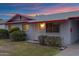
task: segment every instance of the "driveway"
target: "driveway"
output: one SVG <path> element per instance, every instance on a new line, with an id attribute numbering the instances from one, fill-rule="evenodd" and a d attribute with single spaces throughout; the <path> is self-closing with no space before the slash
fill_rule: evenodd
<path id="1" fill-rule="evenodd" d="M 62 51 L 58 54 L 56 55 L 59 56 L 79 56 L 79 43 L 71 45 L 69 47 Z"/>

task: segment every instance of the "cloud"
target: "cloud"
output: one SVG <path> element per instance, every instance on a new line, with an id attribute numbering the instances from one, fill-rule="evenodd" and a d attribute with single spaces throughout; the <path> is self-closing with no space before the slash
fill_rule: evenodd
<path id="1" fill-rule="evenodd" d="M 26 16 L 31 16 L 35 17 L 37 15 L 47 15 L 59 13 L 69 12 L 74 11 L 78 11 L 79 9 L 78 7 L 63 7 L 59 8 L 44 8 L 41 12 L 37 12 L 28 14 L 22 14 Z M 10 16 L 14 16 L 16 14 L 14 13 L 10 13 L 8 14 L 0 14 L 1 15 Z"/>
<path id="2" fill-rule="evenodd" d="M 51 6 L 47 7 L 39 6 L 41 4 L 32 4 L 36 6 L 27 8 L 26 7 L 20 8 L 24 10 L 25 9 L 26 11 L 26 9 L 30 10 L 34 10 L 39 9 L 39 11 L 31 12 L 28 14 L 22 14 L 26 16 L 30 16 L 43 15 L 47 15 L 59 13 L 69 12 L 74 11 L 78 11 L 79 9 L 79 7 L 74 7 L 76 6 L 72 7 L 74 6 L 64 6 L 64 4 L 57 4 L 60 6 L 55 5 L 55 7 Z M 16 14 L 14 13 L 8 13 L 6 14 L 0 14 L 0 15 L 9 16 L 14 16 Z M 22 4 L 12 4 L 14 6 L 16 5 L 19 6 Z M 34 7 L 35 7 L 35 8 L 34 9 Z"/>
<path id="3" fill-rule="evenodd" d="M 78 7 L 62 7 L 60 8 L 47 8 L 46 10 L 46 8 L 42 10 L 43 11 L 35 14 L 39 15 L 47 15 L 59 13 L 69 12 L 74 11 L 78 11 L 79 9 Z M 30 15 L 31 15 L 31 14 L 30 13 Z M 32 15 L 33 15 L 33 14 L 32 13 Z"/>
<path id="4" fill-rule="evenodd" d="M 58 4 L 53 7 L 54 6 L 45 7 L 41 6 L 37 6 L 34 8 L 35 7 L 27 8 L 22 8 L 25 9 L 33 10 L 40 9 L 38 11 L 33 13 L 27 14 L 25 14 L 30 16 L 43 15 L 47 15 L 59 13 L 70 12 L 74 11 L 78 11 L 79 10 L 79 6 L 75 6 L 77 5 L 73 6 L 70 4 L 67 5 L 66 3 L 60 3 L 62 4 Z M 68 5 L 69 5 L 69 6 L 68 7 Z"/>
<path id="5" fill-rule="evenodd" d="M 12 13 L 8 14 L 0 14 L 0 16 L 14 16 L 16 14 L 10 14 Z"/>
<path id="6" fill-rule="evenodd" d="M 44 8 L 45 7 L 42 7 L 38 6 L 40 7 L 36 6 L 35 7 L 31 7 L 27 8 L 25 7 L 19 9 L 26 10 L 36 10 Z"/>
<path id="7" fill-rule="evenodd" d="M 54 8 L 56 9 L 51 8 L 47 9 L 42 13 L 40 14 L 53 14 L 58 13 L 69 12 L 74 11 L 78 11 L 79 9 L 78 7 L 63 7 L 59 8 Z"/>

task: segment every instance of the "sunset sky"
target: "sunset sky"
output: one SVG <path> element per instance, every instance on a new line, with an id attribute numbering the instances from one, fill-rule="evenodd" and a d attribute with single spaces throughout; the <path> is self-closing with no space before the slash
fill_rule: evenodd
<path id="1" fill-rule="evenodd" d="M 30 16 L 41 15 L 47 15 L 59 13 L 67 12 L 74 11 L 78 11 L 79 9 L 79 3 L 21 3 L 23 4 L 19 3 L 13 3 L 15 4 L 9 3 L 11 4 L 3 3 L 5 4 L 0 4 L 0 18 L 3 19 L 9 19 L 10 18 L 16 14 L 21 14 Z"/>

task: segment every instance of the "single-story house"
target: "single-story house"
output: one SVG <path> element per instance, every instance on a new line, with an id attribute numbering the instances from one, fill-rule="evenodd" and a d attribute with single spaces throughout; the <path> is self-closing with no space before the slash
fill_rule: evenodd
<path id="1" fill-rule="evenodd" d="M 18 27 L 22 30 L 26 32 L 29 39 L 29 40 L 34 41 L 38 41 L 38 36 L 41 35 L 57 36 L 60 36 L 63 40 L 64 44 L 66 45 L 74 43 L 79 40 L 79 25 L 78 27 L 79 23 L 79 11 L 74 11 L 72 12 L 67 12 L 54 14 L 48 15 L 38 15 L 34 17 L 30 17 L 18 14 L 17 14 L 11 18 L 11 19 L 6 22 L 1 22 L 0 24 L 0 28 L 3 29 L 8 29 L 8 30 L 13 27 Z"/>

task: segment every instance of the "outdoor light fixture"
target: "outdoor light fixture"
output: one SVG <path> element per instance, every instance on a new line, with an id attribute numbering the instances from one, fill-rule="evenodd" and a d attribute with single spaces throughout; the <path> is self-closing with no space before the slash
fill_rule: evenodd
<path id="1" fill-rule="evenodd" d="M 45 23 L 40 23 L 40 28 L 43 29 L 45 28 Z"/>

